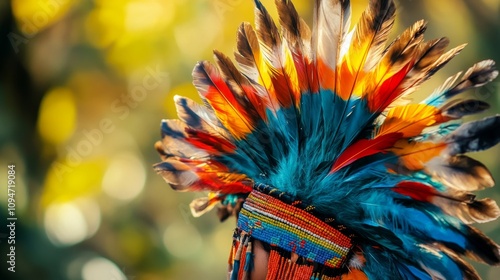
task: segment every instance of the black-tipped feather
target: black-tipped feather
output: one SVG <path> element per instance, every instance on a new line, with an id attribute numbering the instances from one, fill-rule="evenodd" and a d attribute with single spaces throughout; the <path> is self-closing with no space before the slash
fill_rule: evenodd
<path id="1" fill-rule="evenodd" d="M 451 98 L 457 94 L 474 87 L 479 87 L 484 85 L 490 82 L 498 76 L 498 72 L 495 68 L 495 62 L 491 60 L 486 60 L 476 64 L 468 69 L 461 81 L 454 87 L 445 93 L 445 98 Z"/>
<path id="2" fill-rule="evenodd" d="M 489 148 L 500 142 L 500 115 L 489 117 L 480 120 L 467 123 L 462 125 L 450 135 L 446 139 L 448 146 L 447 152 L 451 155 L 464 154 L 462 153 L 481 151 Z"/>
<path id="3" fill-rule="evenodd" d="M 491 174 L 484 164 L 476 160 L 464 155 L 459 155 L 455 156 L 449 157 L 443 161 L 441 160 L 432 160 L 427 166 L 427 170 L 431 175 L 451 188 L 464 191 L 473 191 L 480 190 L 494 186 L 494 181 Z"/>
<path id="4" fill-rule="evenodd" d="M 443 111 L 443 115 L 450 118 L 454 119 L 458 119 L 468 115 L 480 113 L 490 108 L 489 104 L 485 102 L 480 100 L 469 99 L 466 100 L 453 101 L 445 105 L 440 109 Z"/>

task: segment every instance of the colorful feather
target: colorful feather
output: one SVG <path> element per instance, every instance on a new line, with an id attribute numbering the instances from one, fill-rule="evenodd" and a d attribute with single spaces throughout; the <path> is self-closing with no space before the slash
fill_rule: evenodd
<path id="1" fill-rule="evenodd" d="M 418 48 L 422 41 L 426 26 L 424 21 L 418 21 L 412 27 L 408 29 L 392 43 L 385 53 L 382 59 L 367 76 L 364 84 L 360 86 L 362 94 L 367 100 L 371 111 L 382 111 L 397 98 L 401 94 L 401 90 L 395 90 L 413 65 Z"/>
<path id="2" fill-rule="evenodd" d="M 374 139 L 366 140 L 368 139 L 362 139 L 348 147 L 337 159 L 332 168 L 330 172 L 335 172 L 359 159 L 372 155 L 379 153 L 384 153 L 390 148 L 394 146 L 395 142 L 402 137 L 400 133 L 396 132 L 392 133 L 389 133 Z"/>
<path id="3" fill-rule="evenodd" d="M 337 65 L 341 57 L 341 48 L 342 44 L 349 27 L 350 21 L 350 1 L 340 0 L 323 0 L 316 3 L 314 11 L 314 24 L 317 28 L 313 29 L 312 47 L 313 51 L 312 55 L 316 65 L 319 82 L 322 89 L 328 89 L 336 92 L 336 71 Z"/>
<path id="4" fill-rule="evenodd" d="M 408 104 L 410 105 L 394 107 L 388 111 L 384 121 L 378 131 L 378 135 L 382 135 L 394 132 L 400 132 L 404 138 L 414 137 L 420 135 L 423 129 L 434 125 L 441 122 L 441 113 L 437 108 L 423 104 Z"/>
<path id="5" fill-rule="evenodd" d="M 371 0 L 356 26 L 350 31 L 351 4 L 349 0 L 315 0 L 312 29 L 299 15 L 290 0 L 276 0 L 280 26 L 279 28 L 259 0 L 255 0 L 256 28 L 245 22 L 238 30 L 235 58 L 237 65 L 222 53 L 215 51 L 215 66 L 206 61 L 198 63 L 193 72 L 194 83 L 204 103 L 200 105 L 187 98 L 174 97 L 179 119 L 162 121 L 162 140 L 155 145 L 163 161 L 153 167 L 177 191 L 209 191 L 209 196 L 195 200 L 191 205 L 194 216 L 200 216 L 220 202 L 219 216 L 223 219 L 239 211 L 246 196 L 258 185 L 269 185 L 314 207 L 314 212 L 332 218 L 351 232 L 357 243 L 339 275 L 344 279 L 478 279 L 477 272 L 463 259 L 467 258 L 494 265 L 500 265 L 500 247 L 469 224 L 486 222 L 499 218 L 500 208 L 490 198 L 476 199 L 474 192 L 494 186 L 494 181 L 486 166 L 464 154 L 489 149 L 500 142 L 500 115 L 461 124 L 464 117 L 483 112 L 490 107 L 485 101 L 456 97 L 464 91 L 485 85 L 498 76 L 494 61 L 485 60 L 474 65 L 463 74 L 459 73 L 450 77 L 424 101 L 415 104 L 408 97 L 460 52 L 465 44 L 446 51 L 450 40 L 446 38 L 424 41 L 426 23 L 419 20 L 388 45 L 387 40 L 395 19 L 395 3 L 391 0 Z"/>
<path id="6" fill-rule="evenodd" d="M 490 82 L 498 76 L 498 71 L 494 69 L 495 62 L 491 60 L 486 60 L 476 64 L 467 70 L 460 82 L 454 85 L 461 73 L 459 73 L 447 79 L 445 83 L 431 94 L 423 103 L 427 103 L 433 105 L 438 106 L 446 100 L 451 98 L 462 92 L 463 92 L 471 88 L 480 87 Z"/>
<path id="7" fill-rule="evenodd" d="M 253 130 L 254 123 L 253 116 L 249 115 L 241 101 L 237 99 L 231 91 L 226 83 L 220 75 L 218 70 L 212 65 L 207 62 L 202 62 L 197 65 L 193 71 L 193 82 L 203 98 L 207 100 L 214 110 L 215 114 L 226 128 L 231 132 L 232 136 L 238 139 L 242 138 Z"/>
<path id="8" fill-rule="evenodd" d="M 315 72 L 312 66 L 313 60 L 311 53 L 311 38 L 312 34 L 310 28 L 302 18 L 300 18 L 292 2 L 288 0 L 280 0 L 276 1 L 283 37 L 287 43 L 291 53 L 297 73 L 298 84 L 301 92 L 317 92 L 318 90 Z"/>
<path id="9" fill-rule="evenodd" d="M 500 141 L 500 130 L 497 128 L 500 127 L 500 115 L 492 117 L 488 117 L 481 120 L 467 123 L 462 125 L 446 138 L 447 146 L 447 153 L 451 155 L 463 154 L 469 152 L 475 152 L 485 150 L 499 143 Z"/>
<path id="10" fill-rule="evenodd" d="M 291 53 L 287 45 L 283 41 L 277 27 L 269 14 L 260 1 L 255 0 L 256 6 L 255 12 L 256 16 L 256 26 L 257 34 L 265 62 L 270 70 L 270 78 L 278 101 L 281 107 L 287 108 L 299 103 L 300 99 L 300 91 L 297 74 Z"/>
<path id="11" fill-rule="evenodd" d="M 348 99 L 353 95 L 360 95 L 361 91 L 357 87 L 359 83 L 363 78 L 367 71 L 371 70 L 379 61 L 383 53 L 385 42 L 394 23 L 395 15 L 395 5 L 393 1 L 383 0 L 384 1 L 372 0 L 369 6 L 363 13 L 359 22 L 352 32 L 352 40 L 344 40 L 343 44 L 349 46 L 348 50 L 345 54 L 341 63 L 337 82 L 340 86 L 337 93 L 344 99 Z"/>

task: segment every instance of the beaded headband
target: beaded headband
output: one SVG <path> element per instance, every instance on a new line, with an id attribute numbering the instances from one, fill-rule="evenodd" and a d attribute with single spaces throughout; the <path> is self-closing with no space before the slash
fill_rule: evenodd
<path id="1" fill-rule="evenodd" d="M 248 247 L 253 239 L 258 240 L 269 245 L 271 250 L 268 265 L 268 279 L 277 279 L 281 277 L 269 275 L 274 272 L 278 273 L 284 270 L 277 267 L 290 258 L 291 253 L 297 254 L 300 260 L 294 264 L 298 268 L 285 270 L 294 273 L 293 279 L 298 279 L 300 274 L 309 279 L 313 275 L 317 274 L 319 280 L 340 275 L 353 247 L 353 235 L 347 232 L 344 226 L 335 224 L 333 219 L 320 219 L 317 213 L 313 213 L 314 207 L 304 205 L 302 201 L 294 199 L 289 195 L 267 185 L 260 184 L 255 186 L 253 190 L 246 199 L 238 217 L 238 226 L 234 236 L 234 244 L 230 259 L 233 263 L 233 275 L 231 279 L 242 279 L 246 272 L 242 272 L 239 263 L 245 263 L 245 271 L 252 268 Z"/>

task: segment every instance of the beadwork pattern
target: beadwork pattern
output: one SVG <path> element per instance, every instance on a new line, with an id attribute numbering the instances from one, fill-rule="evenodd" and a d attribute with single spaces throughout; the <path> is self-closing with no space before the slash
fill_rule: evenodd
<path id="1" fill-rule="evenodd" d="M 270 195 L 254 190 L 247 198 L 239 215 L 238 222 L 238 228 L 248 233 L 254 238 L 296 254 L 308 260 L 319 263 L 331 268 L 341 268 L 347 257 L 353 245 L 350 238 L 341 232 L 327 224 L 307 211 L 294 206 Z"/>

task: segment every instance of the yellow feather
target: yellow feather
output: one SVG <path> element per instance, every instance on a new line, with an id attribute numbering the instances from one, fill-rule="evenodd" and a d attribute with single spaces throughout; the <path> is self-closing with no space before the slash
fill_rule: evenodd
<path id="1" fill-rule="evenodd" d="M 380 128 L 377 135 L 383 135 L 388 133 L 397 132 L 403 133 L 404 138 L 414 137 L 420 134 L 422 130 L 437 123 L 441 117 L 438 109 L 433 106 L 422 104 L 410 104 L 410 105 L 394 107 L 388 111 L 386 118 Z"/>
<path id="2" fill-rule="evenodd" d="M 342 60 L 341 66 L 339 95 L 345 100 L 350 96 L 360 96 L 365 85 L 365 77 L 366 73 L 372 70 L 379 62 L 384 52 L 384 45 L 390 31 L 394 23 L 395 13 L 395 7 L 393 2 L 370 2 L 370 6 L 364 11 L 360 20 L 353 31 L 348 36 L 352 36 L 352 41 L 346 39 L 343 44 L 350 44 L 350 47 Z"/>
<path id="3" fill-rule="evenodd" d="M 361 91 L 363 96 L 366 96 L 375 93 L 387 79 L 391 78 L 406 66 L 415 57 L 415 53 L 423 40 L 423 34 L 426 27 L 424 21 L 419 21 L 409 28 L 391 44 L 387 51 L 383 56 L 379 63 L 368 73 L 364 81 L 359 90 Z"/>
<path id="4" fill-rule="evenodd" d="M 261 84 L 265 86 L 265 87 L 272 96 L 274 96 L 274 89 L 270 75 L 271 71 L 270 63 L 265 60 L 262 53 L 260 48 L 255 48 L 254 51 L 255 61 L 256 59 L 259 76 L 259 81 L 258 79 L 259 84 Z"/>
<path id="5" fill-rule="evenodd" d="M 272 68 L 270 68 L 263 55 L 256 32 L 249 23 L 243 23 L 240 27 L 238 35 L 238 52 L 235 53 L 235 57 L 243 71 L 248 77 L 256 81 L 266 89 L 269 96 L 270 102 L 273 109 L 277 109 L 279 106 L 275 97 L 276 96 L 272 81 L 270 74 Z"/>
<path id="6" fill-rule="evenodd" d="M 284 72 L 286 76 L 287 74 L 291 82 L 290 87 L 293 95 L 295 99 L 295 103 L 298 108 L 300 105 L 300 100 L 301 96 L 300 91 L 300 87 L 298 75 L 293 58 L 292 54 L 290 50 L 286 44 L 283 45 L 285 54 L 284 61 L 284 68 L 285 66 Z"/>

